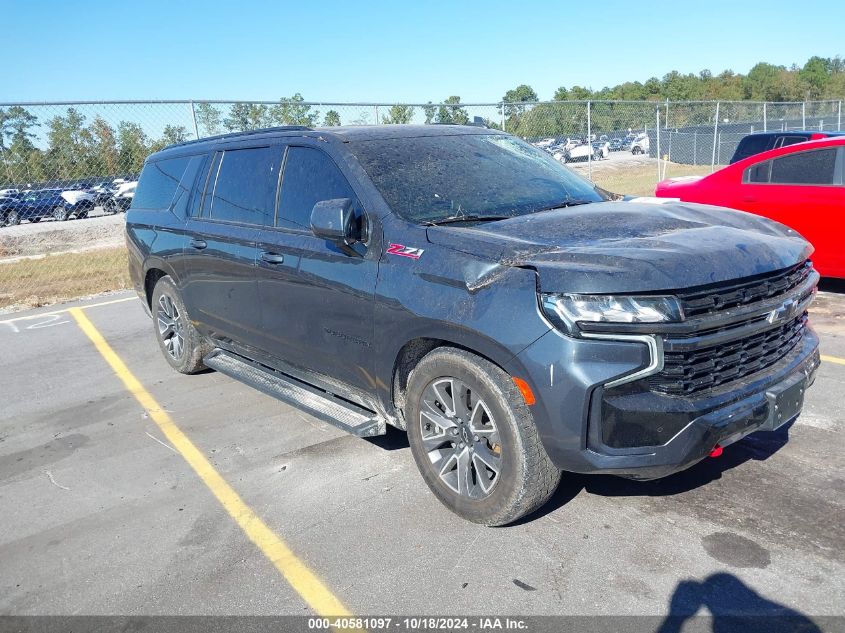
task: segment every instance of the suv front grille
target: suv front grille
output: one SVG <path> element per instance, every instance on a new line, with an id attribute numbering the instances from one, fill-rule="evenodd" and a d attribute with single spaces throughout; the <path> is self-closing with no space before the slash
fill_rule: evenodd
<path id="1" fill-rule="evenodd" d="M 813 269 L 809 260 L 791 268 L 752 280 L 738 281 L 729 285 L 724 285 L 714 288 L 677 293 L 687 318 L 714 313 L 739 306 L 743 306 L 780 295 L 786 295 L 806 281 Z"/>
<path id="2" fill-rule="evenodd" d="M 727 342 L 683 352 L 665 352 L 664 357 L 664 367 L 662 371 L 648 378 L 650 389 L 672 395 L 687 395 L 719 386 L 748 376 L 775 364 L 789 354 L 802 340 L 808 319 L 806 312 L 783 324 L 762 332 Z"/>

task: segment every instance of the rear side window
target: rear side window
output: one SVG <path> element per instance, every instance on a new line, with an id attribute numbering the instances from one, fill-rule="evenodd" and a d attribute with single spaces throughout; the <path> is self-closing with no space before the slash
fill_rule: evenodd
<path id="1" fill-rule="evenodd" d="M 764 135 L 758 136 L 751 135 L 742 139 L 736 151 L 736 159 L 745 158 L 762 152 L 767 150 L 770 139 L 769 137 Z"/>
<path id="2" fill-rule="evenodd" d="M 263 147 L 257 148 L 226 150 L 215 162 L 209 174 L 209 180 L 206 190 L 206 199 L 203 206 L 203 216 L 216 220 L 257 225 L 263 225 L 267 217 L 271 215 L 274 207 L 278 178 L 279 148 Z"/>
<path id="3" fill-rule="evenodd" d="M 277 227 L 300 229 L 309 229 L 311 212 L 316 203 L 323 200 L 342 198 L 355 199 L 355 195 L 349 183 L 329 156 L 317 149 L 305 147 L 288 147 L 283 177 Z"/>
<path id="4" fill-rule="evenodd" d="M 749 183 L 768 183 L 771 165 L 771 161 L 766 161 L 752 166 L 746 169 L 744 177 L 744 182 Z"/>
<path id="5" fill-rule="evenodd" d="M 798 143 L 805 142 L 809 139 L 803 136 L 785 136 L 783 137 L 779 137 L 775 143 L 774 148 L 778 148 Z"/>
<path id="6" fill-rule="evenodd" d="M 772 160 L 770 183 L 777 184 L 833 185 L 834 179 L 837 149 L 833 148 L 821 150 L 801 152 Z"/>
<path id="7" fill-rule="evenodd" d="M 170 206 L 189 161 L 191 157 L 182 157 L 149 162 L 143 168 L 132 204 L 132 208 L 143 209 L 166 209 Z"/>

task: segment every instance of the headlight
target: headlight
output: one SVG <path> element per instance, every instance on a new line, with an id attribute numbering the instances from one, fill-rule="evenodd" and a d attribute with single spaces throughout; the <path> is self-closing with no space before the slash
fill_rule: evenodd
<path id="1" fill-rule="evenodd" d="M 582 294 L 543 294 L 542 299 L 543 307 L 547 315 L 558 325 L 563 324 L 567 330 L 571 330 L 572 325 L 579 322 L 638 323 L 661 323 L 682 321 L 684 317 L 682 308 L 677 298 L 670 296 L 589 295 Z"/>

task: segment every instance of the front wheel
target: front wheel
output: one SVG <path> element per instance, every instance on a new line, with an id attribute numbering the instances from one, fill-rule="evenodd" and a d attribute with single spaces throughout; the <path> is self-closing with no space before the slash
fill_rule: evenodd
<path id="1" fill-rule="evenodd" d="M 194 327 L 189 318 L 183 301 L 175 284 L 170 276 L 164 276 L 158 280 L 153 291 L 151 306 L 157 341 L 168 363 L 180 373 L 193 374 L 206 368 L 201 359 L 212 350 Z"/>
<path id="2" fill-rule="evenodd" d="M 6 224 L 10 226 L 15 226 L 20 224 L 21 220 L 20 216 L 17 211 L 12 210 L 8 213 L 6 217 Z"/>
<path id="3" fill-rule="evenodd" d="M 66 221 L 69 216 L 69 211 L 65 207 L 61 206 L 56 206 L 53 210 L 53 216 L 54 220 L 59 221 Z"/>
<path id="4" fill-rule="evenodd" d="M 473 522 L 492 526 L 508 524 L 542 506 L 553 493 L 560 479 L 560 471 L 552 464 L 541 443 L 531 412 L 508 374 L 488 361 L 467 351 L 451 348 L 439 348 L 423 358 L 409 377 L 405 412 L 409 441 L 415 461 L 427 485 L 442 503 L 459 516 Z"/>

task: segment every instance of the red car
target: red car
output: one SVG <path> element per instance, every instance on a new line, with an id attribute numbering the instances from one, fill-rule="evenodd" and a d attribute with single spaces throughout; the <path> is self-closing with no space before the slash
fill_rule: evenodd
<path id="1" fill-rule="evenodd" d="M 795 144 L 761 153 L 737 162 L 707 176 L 669 179 L 657 184 L 655 196 L 727 207 L 761 215 L 784 224 L 800 233 L 816 247 L 813 257 L 814 266 L 822 276 L 845 278 L 845 137 L 836 137 Z"/>

